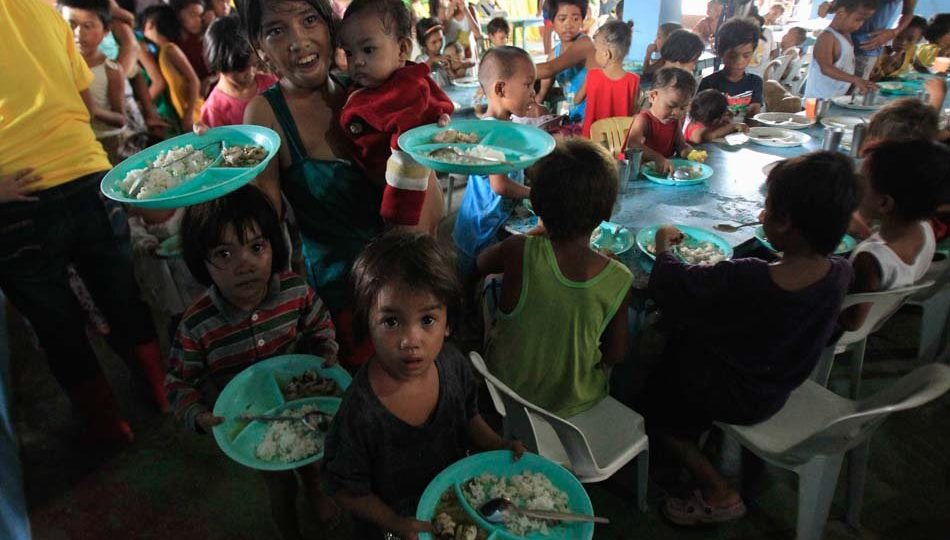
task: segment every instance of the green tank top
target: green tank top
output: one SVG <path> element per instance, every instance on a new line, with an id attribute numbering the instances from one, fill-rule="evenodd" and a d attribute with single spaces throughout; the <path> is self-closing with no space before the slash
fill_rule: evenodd
<path id="1" fill-rule="evenodd" d="M 600 339 L 605 329 L 612 319 L 632 284 L 632 273 L 622 264 L 614 259 L 596 276 L 585 282 L 570 281 L 560 272 L 550 240 L 545 237 L 528 237 L 525 242 L 523 257 L 523 277 L 521 293 L 515 308 L 507 315 L 500 310 L 488 344 L 487 357 L 491 371 L 525 399 L 562 417 L 570 417 L 589 409 L 608 394 L 608 375 L 601 363 Z"/>

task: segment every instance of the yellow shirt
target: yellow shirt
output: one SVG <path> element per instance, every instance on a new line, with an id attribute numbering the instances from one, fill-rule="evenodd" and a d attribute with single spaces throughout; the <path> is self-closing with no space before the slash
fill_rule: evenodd
<path id="1" fill-rule="evenodd" d="M 0 0 L 0 34 L 3 44 L 0 50 L 0 166 L 0 175 L 6 175 L 25 168 L 33 168 L 42 178 L 38 185 L 39 189 L 55 187 L 94 172 L 106 171 L 111 168 L 106 154 L 91 128 L 90 116 L 79 93 L 90 86 L 93 76 L 76 48 L 70 27 L 52 7 L 38 0 Z"/>
<path id="2" fill-rule="evenodd" d="M 160 70 L 168 85 L 168 94 L 172 104 L 179 118 L 183 119 L 188 98 L 187 91 L 187 83 L 185 78 L 174 66 L 169 56 L 169 48 L 176 46 L 170 42 L 160 47 L 158 57 L 158 62 Z M 196 123 L 200 121 L 200 112 L 204 102 L 203 98 L 199 97 L 195 105 L 192 117 L 192 122 Z"/>

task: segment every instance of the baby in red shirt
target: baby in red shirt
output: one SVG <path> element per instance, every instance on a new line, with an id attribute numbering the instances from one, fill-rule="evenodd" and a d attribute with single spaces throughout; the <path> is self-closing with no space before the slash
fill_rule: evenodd
<path id="1" fill-rule="evenodd" d="M 341 28 L 341 45 L 346 54 L 348 71 L 356 88 L 348 97 L 340 118 L 342 128 L 355 145 L 354 156 L 371 181 L 385 183 L 381 214 L 387 222 L 397 225 L 419 225 L 427 195 L 434 198 L 433 203 L 441 204 L 441 194 L 434 173 L 398 149 L 397 138 L 406 130 L 429 123 L 446 124 L 453 109 L 453 103 L 429 75 L 429 66 L 407 61 L 412 52 L 411 17 L 402 0 L 355 0 L 347 9 Z"/>

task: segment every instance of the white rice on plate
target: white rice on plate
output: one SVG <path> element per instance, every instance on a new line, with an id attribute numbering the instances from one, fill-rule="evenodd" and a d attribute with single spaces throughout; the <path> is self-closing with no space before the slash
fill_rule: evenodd
<path id="1" fill-rule="evenodd" d="M 447 163 L 453 163 L 471 165 L 480 165 L 506 160 L 505 154 L 498 150 L 481 145 L 476 145 L 468 148 L 454 147 L 461 155 L 452 152 L 449 147 L 441 148 L 433 151 L 429 153 L 430 158 Z"/>
<path id="2" fill-rule="evenodd" d="M 499 477 L 489 473 L 484 473 L 470 480 L 464 484 L 462 491 L 468 503 L 477 510 L 480 506 L 492 499 L 502 497 L 509 499 L 519 508 L 527 509 L 565 512 L 569 511 L 567 494 L 553 485 L 549 478 L 542 474 L 527 471 L 510 477 Z M 535 532 L 546 535 L 551 533 L 548 521 L 528 517 L 508 512 L 505 516 L 505 526 L 513 535 L 522 536 Z"/>
<path id="3" fill-rule="evenodd" d="M 307 414 L 320 411 L 316 406 L 306 405 L 296 409 L 289 409 L 282 412 L 281 416 L 287 417 L 289 421 L 274 421 L 268 422 L 268 428 L 262 440 L 256 448 L 256 456 L 262 460 L 269 461 L 295 462 L 320 452 L 323 435 L 308 428 L 300 419 Z"/>
<path id="4" fill-rule="evenodd" d="M 176 186 L 202 172 L 212 164 L 215 160 L 202 151 L 194 149 L 192 145 L 187 145 L 183 147 L 174 147 L 166 151 L 160 152 L 148 168 L 131 170 L 119 184 L 126 194 L 141 180 L 141 184 L 135 196 L 136 199 L 146 199 L 157 196 L 163 192 Z"/>

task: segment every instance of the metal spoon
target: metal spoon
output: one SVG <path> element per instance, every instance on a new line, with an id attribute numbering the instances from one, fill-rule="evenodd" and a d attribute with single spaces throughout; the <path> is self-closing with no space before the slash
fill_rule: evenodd
<path id="1" fill-rule="evenodd" d="M 513 502 L 506 498 L 494 498 L 481 505 L 479 512 L 486 520 L 492 523 L 502 523 L 504 519 L 503 511 L 512 512 L 532 518 L 570 522 L 591 522 L 605 524 L 610 523 L 607 518 L 582 514 L 536 510 L 522 509 L 515 506 Z"/>
<path id="2" fill-rule="evenodd" d="M 293 422 L 300 420 L 306 427 L 312 431 L 326 432 L 329 428 L 329 421 L 330 417 L 328 414 L 320 412 L 311 412 L 299 417 L 272 415 L 257 415 L 243 414 L 237 418 L 242 421 L 262 421 L 266 422 L 285 421 Z"/>
<path id="3" fill-rule="evenodd" d="M 673 171 L 671 175 L 674 180 L 686 180 L 690 179 L 690 174 L 688 170 L 684 168 L 678 168 Z"/>
<path id="4" fill-rule="evenodd" d="M 734 225 L 723 223 L 717 224 L 712 227 L 716 230 L 724 232 L 734 232 L 741 228 L 760 224 L 759 220 L 753 222 L 749 222 L 738 225 Z"/>

